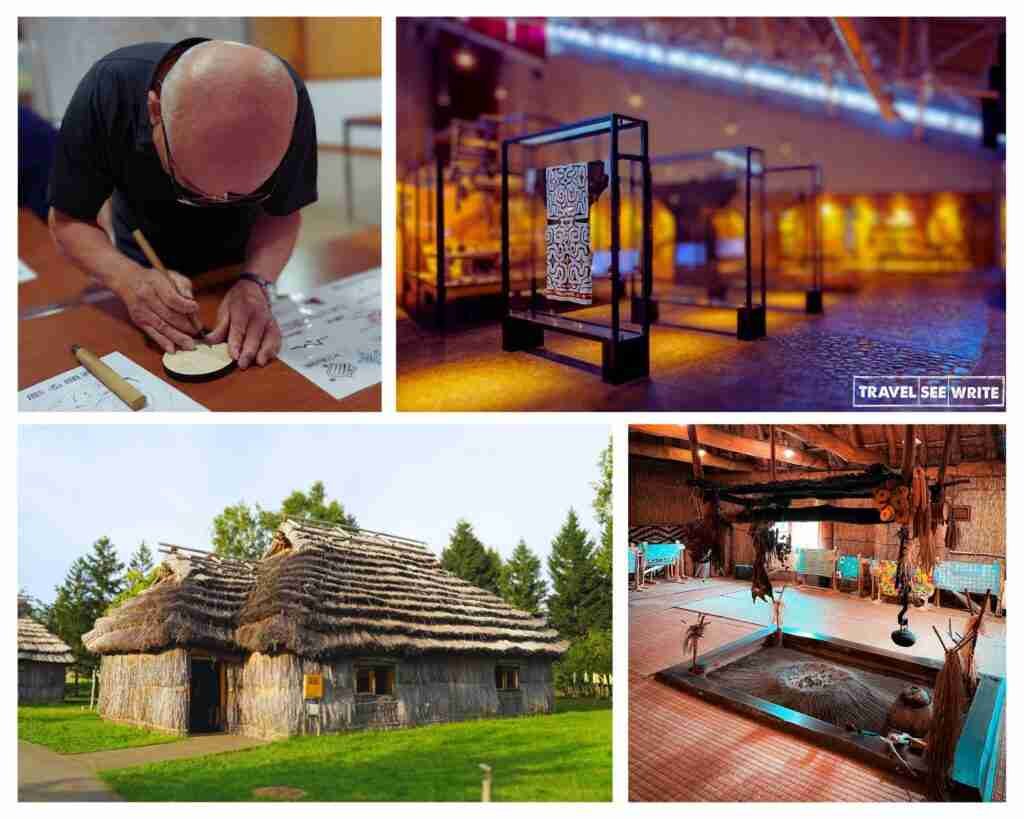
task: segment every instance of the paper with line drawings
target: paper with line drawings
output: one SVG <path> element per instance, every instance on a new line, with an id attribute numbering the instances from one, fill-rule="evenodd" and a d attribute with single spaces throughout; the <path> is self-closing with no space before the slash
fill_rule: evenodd
<path id="1" fill-rule="evenodd" d="M 96 411 L 133 412 L 126 404 L 83 367 L 79 366 L 18 392 L 18 411 Z M 146 405 L 141 411 L 208 411 L 204 407 L 170 384 L 160 379 L 118 351 L 102 356 L 101 360 L 146 396 Z"/>
<path id="2" fill-rule="evenodd" d="M 294 293 L 275 301 L 272 310 L 282 332 L 282 345 L 279 358 L 337 400 L 381 382 L 381 269 L 377 268 L 301 293 Z"/>

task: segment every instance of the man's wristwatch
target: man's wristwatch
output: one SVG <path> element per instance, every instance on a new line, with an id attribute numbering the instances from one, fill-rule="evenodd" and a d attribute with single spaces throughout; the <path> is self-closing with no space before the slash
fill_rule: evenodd
<path id="1" fill-rule="evenodd" d="M 261 288 L 268 303 L 272 302 L 275 295 L 275 287 L 274 282 L 265 279 L 254 273 L 248 272 L 244 272 L 239 275 L 239 280 L 245 280 L 250 281 L 256 284 Z"/>

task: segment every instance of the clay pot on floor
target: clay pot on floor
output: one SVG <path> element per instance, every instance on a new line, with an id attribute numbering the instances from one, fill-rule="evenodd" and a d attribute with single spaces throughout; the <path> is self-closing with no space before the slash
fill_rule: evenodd
<path id="1" fill-rule="evenodd" d="M 891 706 L 887 715 L 885 732 L 903 732 L 917 738 L 925 738 L 933 718 L 932 697 L 928 690 L 916 685 L 907 685 Z"/>

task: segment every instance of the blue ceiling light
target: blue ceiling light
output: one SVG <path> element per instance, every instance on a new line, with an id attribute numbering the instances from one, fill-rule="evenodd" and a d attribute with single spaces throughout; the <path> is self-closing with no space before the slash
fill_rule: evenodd
<path id="1" fill-rule="evenodd" d="M 877 117 L 881 120 L 879 108 L 871 94 L 864 90 L 846 85 L 828 85 L 819 79 L 773 67 L 744 64 L 735 60 L 680 47 L 669 47 L 607 32 L 595 32 L 579 26 L 549 21 L 546 26 L 547 38 L 553 54 L 559 47 L 587 52 L 595 52 L 648 64 L 664 69 L 681 71 L 719 80 L 740 84 Z M 982 137 L 981 117 L 933 106 L 920 107 L 917 102 L 897 99 L 893 106 L 907 125 L 917 125 L 919 116 L 926 128 L 976 140 Z"/>

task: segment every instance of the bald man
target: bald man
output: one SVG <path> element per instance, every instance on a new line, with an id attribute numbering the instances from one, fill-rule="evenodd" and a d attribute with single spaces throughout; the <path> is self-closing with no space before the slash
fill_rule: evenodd
<path id="1" fill-rule="evenodd" d="M 279 352 L 282 337 L 270 310 L 270 289 L 290 256 L 301 224 L 300 209 L 317 200 L 316 134 L 312 108 L 304 84 L 285 61 L 255 46 L 193 37 L 176 44 L 148 43 L 119 49 L 98 61 L 80 82 L 62 121 L 49 192 L 49 224 L 57 245 L 74 263 L 122 299 L 133 322 L 167 352 L 194 348 L 197 304 L 193 298 L 190 277 L 209 269 L 238 264 L 243 270 L 219 306 L 217 322 L 206 341 L 225 342 L 240 368 L 269 363 Z M 172 273 L 172 282 L 151 267 L 130 233 L 139 227 Z M 109 236 L 100 212 L 109 213 Z"/>

